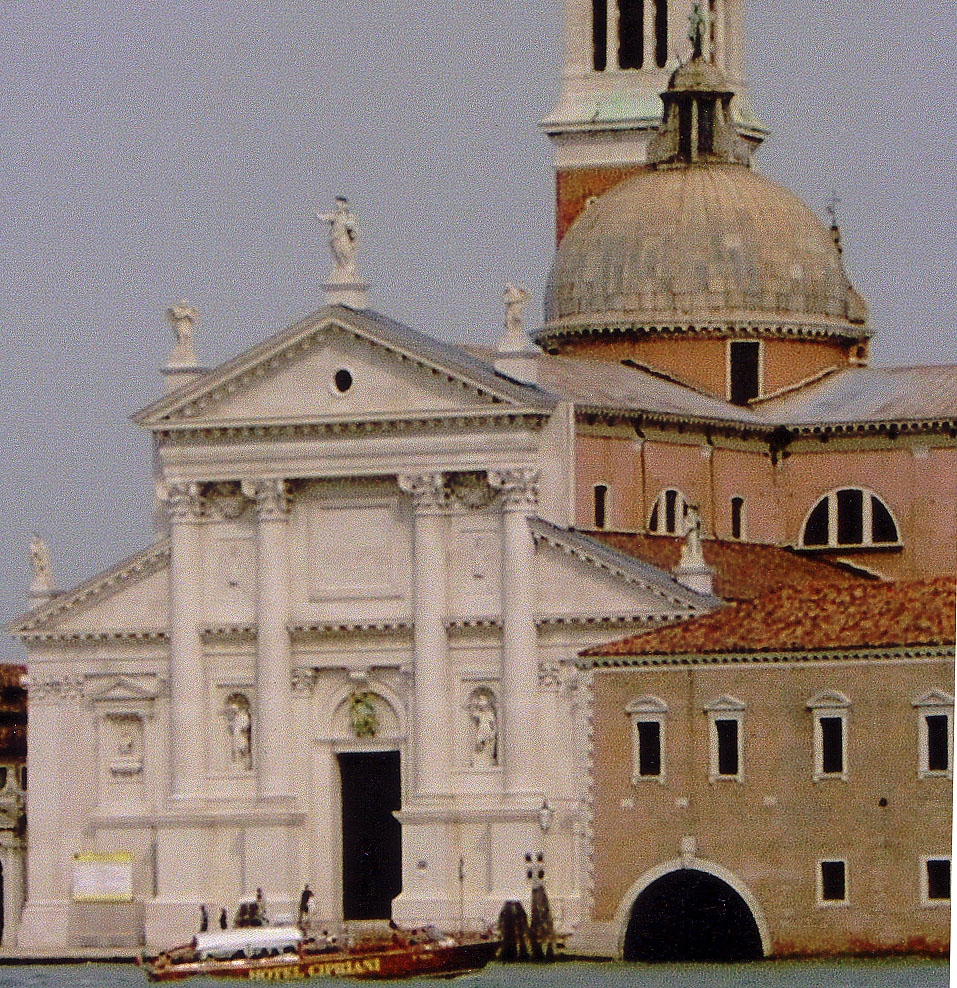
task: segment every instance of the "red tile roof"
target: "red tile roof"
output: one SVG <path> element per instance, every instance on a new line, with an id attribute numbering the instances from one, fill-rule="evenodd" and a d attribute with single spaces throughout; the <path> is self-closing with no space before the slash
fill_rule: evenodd
<path id="1" fill-rule="evenodd" d="M 870 582 L 867 578 L 818 557 L 809 557 L 775 546 L 709 539 L 702 540 L 703 554 L 707 563 L 715 569 L 713 593 L 726 600 L 750 600 L 769 592 L 791 586 L 799 588 L 822 583 L 844 585 Z M 684 538 L 604 531 L 587 531 L 588 535 L 622 552 L 670 572 L 677 566 Z"/>
<path id="2" fill-rule="evenodd" d="M 757 652 L 806 651 L 888 646 L 953 645 L 957 639 L 955 612 L 957 600 L 953 575 L 920 581 L 824 583 L 785 587 L 750 601 L 740 601 L 707 615 L 583 651 L 581 655 L 596 657 Z"/>

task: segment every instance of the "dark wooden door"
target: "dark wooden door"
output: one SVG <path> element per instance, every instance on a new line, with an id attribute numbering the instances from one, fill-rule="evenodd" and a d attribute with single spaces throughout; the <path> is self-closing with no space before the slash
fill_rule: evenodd
<path id="1" fill-rule="evenodd" d="M 391 902 L 401 892 L 401 829 L 392 813 L 401 807 L 400 752 L 344 753 L 338 756 L 341 780 L 342 804 L 343 910 L 344 919 L 391 919 Z"/>

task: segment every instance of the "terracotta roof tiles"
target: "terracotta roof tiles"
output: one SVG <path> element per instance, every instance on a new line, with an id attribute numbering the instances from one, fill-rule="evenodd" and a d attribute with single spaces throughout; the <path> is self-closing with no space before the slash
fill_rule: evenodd
<path id="1" fill-rule="evenodd" d="M 826 650 L 858 648 L 951 645 L 955 644 L 955 607 L 957 600 L 953 575 L 918 581 L 837 583 L 831 582 L 783 587 L 751 601 L 740 601 L 710 614 L 584 651 L 581 655 L 596 657 Z"/>
<path id="2" fill-rule="evenodd" d="M 842 585 L 870 582 L 867 578 L 818 557 L 803 556 L 787 549 L 769 545 L 707 539 L 701 543 L 705 561 L 715 569 L 714 593 L 725 600 L 747 600 L 784 587 L 801 587 L 821 583 Z M 588 535 L 620 551 L 670 572 L 677 566 L 684 539 L 676 537 L 592 530 Z"/>

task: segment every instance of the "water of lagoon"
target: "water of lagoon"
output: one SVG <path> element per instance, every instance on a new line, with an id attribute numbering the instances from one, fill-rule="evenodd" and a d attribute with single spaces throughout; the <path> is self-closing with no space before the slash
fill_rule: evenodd
<path id="1" fill-rule="evenodd" d="M 415 988 L 433 988 L 444 983 L 457 988 L 676 988 L 859 988 L 949 988 L 949 964 L 945 961 L 917 959 L 769 962 L 728 965 L 704 964 L 667 964 L 659 965 L 571 962 L 549 965 L 491 965 L 483 971 L 446 981 L 419 979 L 388 982 L 367 982 L 330 978 L 313 980 L 310 984 L 320 988 L 357 988 L 361 984 Z M 91 963 L 78 965 L 21 965 L 0 967 L 0 988 L 45 988 L 49 986 L 76 988 L 144 988 L 148 983 L 144 973 L 133 965 Z M 239 986 L 248 982 L 196 978 L 184 983 L 192 988 L 225 988 L 229 985 Z"/>

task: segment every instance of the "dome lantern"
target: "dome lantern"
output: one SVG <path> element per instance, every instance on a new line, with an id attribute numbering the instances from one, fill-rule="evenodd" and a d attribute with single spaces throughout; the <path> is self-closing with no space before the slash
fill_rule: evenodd
<path id="1" fill-rule="evenodd" d="M 732 123 L 730 105 L 735 92 L 719 68 L 704 58 L 702 52 L 704 21 L 699 3 L 694 3 L 690 17 L 689 39 L 693 46 L 692 57 L 672 73 L 666 91 L 660 94 L 663 104 L 663 119 L 658 131 L 648 146 L 648 163 L 654 166 L 684 165 L 710 161 L 749 164 L 750 154 L 748 146 L 738 135 Z"/>

